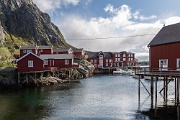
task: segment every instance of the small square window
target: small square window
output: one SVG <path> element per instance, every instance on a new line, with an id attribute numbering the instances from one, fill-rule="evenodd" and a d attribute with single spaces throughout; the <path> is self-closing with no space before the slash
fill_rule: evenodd
<path id="1" fill-rule="evenodd" d="M 34 61 L 30 60 L 28 62 L 28 67 L 33 67 L 33 62 Z"/>

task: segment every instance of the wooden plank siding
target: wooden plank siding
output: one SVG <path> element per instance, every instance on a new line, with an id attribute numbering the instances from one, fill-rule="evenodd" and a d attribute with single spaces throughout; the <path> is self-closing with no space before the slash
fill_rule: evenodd
<path id="1" fill-rule="evenodd" d="M 17 68 L 18 72 L 24 72 L 39 71 L 43 71 L 44 69 L 44 65 L 43 67 L 44 61 L 43 60 L 39 58 L 32 54 L 30 54 L 28 55 L 22 59 L 17 62 Z M 28 67 L 28 61 L 31 60 L 33 61 L 33 67 Z"/>
<path id="2" fill-rule="evenodd" d="M 168 68 L 171 70 L 176 70 L 177 60 L 177 58 L 180 58 L 180 43 L 173 43 L 169 44 L 166 44 L 155 46 L 150 47 L 150 65 L 151 69 L 158 69 L 159 67 L 159 60 L 162 59 L 168 59 Z"/>

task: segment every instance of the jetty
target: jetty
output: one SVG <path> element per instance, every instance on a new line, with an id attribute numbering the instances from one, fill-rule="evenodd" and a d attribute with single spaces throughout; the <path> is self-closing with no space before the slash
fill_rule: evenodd
<path id="1" fill-rule="evenodd" d="M 158 93 L 162 95 L 163 96 L 163 100 L 164 102 L 163 106 L 167 106 L 169 101 L 171 101 L 171 105 L 174 104 L 177 108 L 177 115 L 179 115 L 179 107 L 180 101 L 179 103 L 180 95 L 180 77 L 180 73 L 176 71 L 171 70 L 167 71 L 151 70 L 149 68 L 149 71 L 140 71 L 143 69 L 139 69 L 139 72 L 137 69 L 135 75 L 139 76 L 138 77 L 138 94 L 139 104 L 140 106 L 141 96 L 141 84 L 147 92 L 147 93 L 151 98 L 151 109 L 154 109 L 155 113 L 155 117 L 156 116 L 158 107 L 157 100 L 158 102 Z M 170 100 L 168 92 L 169 85 L 173 80 L 174 82 L 174 87 L 173 85 L 174 93 L 174 97 L 173 99 L 171 98 Z M 141 79 L 142 76 L 146 77 L 146 76 L 151 78 L 149 84 L 150 82 L 150 90 L 147 88 Z M 161 88 L 160 87 L 159 89 L 157 84 L 160 77 L 163 82 L 163 84 Z M 177 116 L 178 120 L 180 117 L 178 116 Z M 159 90 L 161 91 L 158 91 Z"/>

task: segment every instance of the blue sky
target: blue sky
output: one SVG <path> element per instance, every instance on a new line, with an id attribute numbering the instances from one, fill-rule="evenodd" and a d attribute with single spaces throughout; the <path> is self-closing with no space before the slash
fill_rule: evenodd
<path id="1" fill-rule="evenodd" d="M 49 14 L 53 23 L 58 26 L 61 32 L 64 36 L 67 42 L 72 45 L 79 48 L 83 48 L 87 50 L 96 51 L 115 51 L 113 52 L 124 51 L 132 52 L 136 53 L 136 56 L 139 61 L 148 60 L 148 53 L 149 51 L 147 47 L 148 44 L 159 31 L 163 26 L 163 24 L 167 25 L 174 24 L 180 22 L 180 0 L 42 0 L 33 0 L 36 5 L 44 12 Z M 141 34 L 143 36 L 137 36 Z"/>

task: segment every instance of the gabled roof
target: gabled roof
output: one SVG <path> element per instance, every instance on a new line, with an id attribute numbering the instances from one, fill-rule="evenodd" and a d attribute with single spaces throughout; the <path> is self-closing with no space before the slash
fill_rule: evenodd
<path id="1" fill-rule="evenodd" d="M 34 46 L 20 46 L 20 50 L 29 49 L 29 50 L 36 49 L 38 47 Z"/>
<path id="2" fill-rule="evenodd" d="M 105 59 L 106 58 L 112 58 L 113 57 L 111 52 L 104 52 L 100 51 L 102 52 L 87 52 L 88 58 L 98 58 L 99 54 L 99 53 L 103 53 Z"/>
<path id="3" fill-rule="evenodd" d="M 66 48 L 62 49 L 55 49 L 54 52 L 69 52 L 67 51 L 71 48 Z"/>
<path id="4" fill-rule="evenodd" d="M 37 46 L 38 49 L 52 49 L 52 46 Z"/>
<path id="5" fill-rule="evenodd" d="M 83 50 L 83 48 L 76 48 L 78 49 L 73 49 L 74 52 L 82 52 Z"/>
<path id="6" fill-rule="evenodd" d="M 88 58 L 98 58 L 99 52 L 87 52 Z"/>
<path id="7" fill-rule="evenodd" d="M 176 23 L 178 24 L 175 24 L 163 27 L 159 32 L 148 45 L 149 47 L 152 46 L 160 45 L 165 44 L 180 42 L 180 23 Z"/>
<path id="8" fill-rule="evenodd" d="M 31 52 L 30 52 L 26 54 L 20 58 L 15 62 L 18 62 L 22 60 L 22 59 L 31 54 L 39 59 L 42 59 L 40 60 L 45 61 L 37 55 Z"/>
<path id="9" fill-rule="evenodd" d="M 48 59 L 73 59 L 73 55 L 71 54 L 43 54 L 39 56 L 41 57 L 39 58 L 45 59 L 43 60 Z"/>

